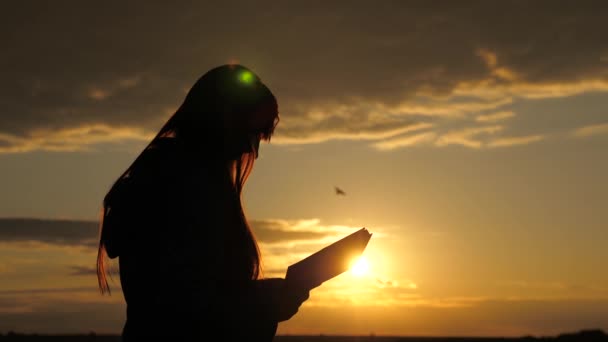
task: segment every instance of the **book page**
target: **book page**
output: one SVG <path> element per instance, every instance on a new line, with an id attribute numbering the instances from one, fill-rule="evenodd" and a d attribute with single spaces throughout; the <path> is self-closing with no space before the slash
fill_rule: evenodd
<path id="1" fill-rule="evenodd" d="M 320 285 L 324 282 L 348 270 L 353 259 L 360 256 L 366 247 L 372 235 L 366 228 L 362 228 L 357 231 L 320 250 L 306 258 L 288 267 L 285 279 L 290 286 L 302 288 L 310 290 Z"/>

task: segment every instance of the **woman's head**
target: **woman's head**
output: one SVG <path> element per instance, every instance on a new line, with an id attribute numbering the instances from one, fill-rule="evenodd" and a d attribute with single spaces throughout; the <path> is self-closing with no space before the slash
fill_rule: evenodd
<path id="1" fill-rule="evenodd" d="M 244 66 L 232 64 L 220 66 L 212 69 L 199 78 L 189 91 L 183 103 L 161 132 L 169 130 L 182 141 L 195 149 L 202 149 L 211 153 L 217 158 L 234 160 L 240 158 L 244 152 L 253 152 L 257 154 L 257 147 L 260 140 L 269 141 L 279 120 L 278 107 L 276 99 L 272 93 L 256 74 Z"/>

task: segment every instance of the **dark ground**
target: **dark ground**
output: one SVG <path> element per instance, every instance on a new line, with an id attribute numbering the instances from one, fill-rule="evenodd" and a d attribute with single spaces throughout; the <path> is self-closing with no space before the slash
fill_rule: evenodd
<path id="1" fill-rule="evenodd" d="M 585 330 L 579 332 L 562 334 L 557 336 L 537 337 L 532 336 L 500 338 L 502 337 L 396 337 L 374 336 L 327 336 L 323 335 L 305 336 L 276 336 L 274 342 L 554 342 L 572 342 L 576 341 L 587 342 L 608 342 L 608 335 L 601 330 Z M 120 342 L 120 337 L 115 335 L 97 335 L 93 333 L 89 334 L 75 335 L 52 335 L 22 334 L 11 332 L 0 334 L 0 342 L 16 341 L 27 342 Z"/>

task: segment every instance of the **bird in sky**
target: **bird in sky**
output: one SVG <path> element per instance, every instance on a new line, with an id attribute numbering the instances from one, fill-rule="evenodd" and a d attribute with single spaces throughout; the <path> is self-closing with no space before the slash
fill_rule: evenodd
<path id="1" fill-rule="evenodd" d="M 336 186 L 335 187 L 334 186 L 336 195 L 343 195 L 343 196 L 347 194 L 340 188 Z"/>

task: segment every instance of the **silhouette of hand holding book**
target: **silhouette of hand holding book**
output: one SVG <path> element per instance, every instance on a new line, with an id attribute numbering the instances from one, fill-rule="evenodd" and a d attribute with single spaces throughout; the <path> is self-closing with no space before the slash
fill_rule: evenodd
<path id="1" fill-rule="evenodd" d="M 266 278 L 259 281 L 258 286 L 263 287 L 270 295 L 271 307 L 276 308 L 275 316 L 279 322 L 288 320 L 296 314 L 303 302 L 309 298 L 310 291 L 324 282 L 346 271 L 349 267 L 352 260 L 362 254 L 372 235 L 364 227 L 359 230 L 347 236 L 288 267 L 286 278 Z"/>
<path id="2" fill-rule="evenodd" d="M 351 261 L 362 254 L 368 243 L 372 235 L 366 228 L 362 228 L 357 231 L 339 240 L 304 259 L 288 267 L 285 279 L 289 288 L 309 291 L 319 286 L 324 282 L 341 274 L 349 269 Z"/>

